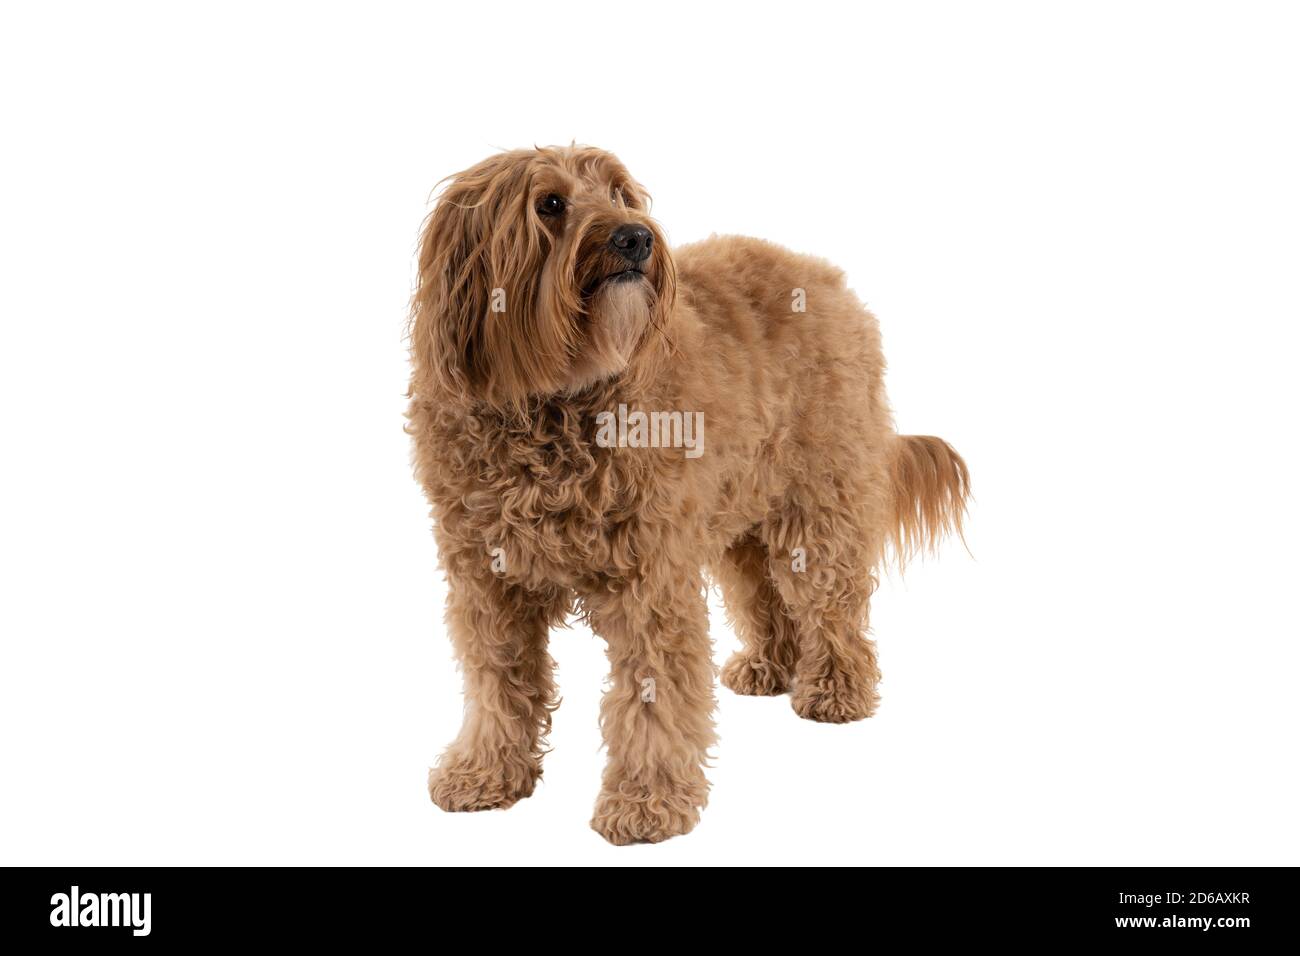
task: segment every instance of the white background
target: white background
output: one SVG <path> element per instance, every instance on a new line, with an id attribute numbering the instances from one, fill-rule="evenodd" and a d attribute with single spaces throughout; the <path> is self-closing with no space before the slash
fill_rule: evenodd
<path id="1" fill-rule="evenodd" d="M 411 4 L 25 5 L 0 21 L 0 272 L 3 276 L 0 747 L 0 861 L 31 864 L 416 863 L 1298 864 L 1295 373 L 1300 219 L 1297 31 L 1287 7 L 1261 4 L 811 4 Z M 563 699 L 540 791 L 508 812 L 448 816 L 427 800 L 425 770 L 457 730 L 461 708 L 425 503 L 409 472 L 403 331 L 417 231 L 436 181 L 500 148 L 578 140 L 615 151 L 656 197 L 655 213 L 675 243 L 726 231 L 757 235 L 835 260 L 882 322 L 899 430 L 944 435 L 967 457 L 975 484 L 968 542 L 885 582 L 873 604 L 884 678 L 880 715 L 850 727 L 801 722 L 784 699 L 743 699 L 720 689 L 712 802 L 695 833 L 658 846 L 610 848 L 587 826 L 602 761 L 595 713 L 606 665 L 602 645 L 581 627 L 553 636 Z M 712 627 L 719 663 L 737 644 L 718 612 Z"/>

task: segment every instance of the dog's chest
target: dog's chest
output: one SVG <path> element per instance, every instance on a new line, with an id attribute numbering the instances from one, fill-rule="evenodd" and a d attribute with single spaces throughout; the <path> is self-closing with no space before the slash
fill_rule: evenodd
<path id="1" fill-rule="evenodd" d="M 475 491 L 466 501 L 487 547 L 498 555 L 498 573 L 522 583 L 556 582 L 577 588 L 608 577 L 612 568 L 632 568 L 652 533 L 647 516 L 662 510 L 651 506 L 655 497 L 662 494 L 672 475 L 663 473 L 657 456 L 599 447 L 579 434 L 544 434 L 529 442 L 520 438 L 479 448 L 481 465 Z"/>

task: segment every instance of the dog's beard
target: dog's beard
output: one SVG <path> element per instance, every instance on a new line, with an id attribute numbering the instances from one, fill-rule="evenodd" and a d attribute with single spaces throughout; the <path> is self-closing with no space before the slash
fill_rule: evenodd
<path id="1" fill-rule="evenodd" d="M 651 304 L 654 293 L 647 278 L 638 274 L 627 277 L 614 277 L 603 281 L 591 295 L 588 302 L 584 342 L 572 365 L 570 390 L 575 391 L 620 373 L 629 365 L 651 322 Z"/>

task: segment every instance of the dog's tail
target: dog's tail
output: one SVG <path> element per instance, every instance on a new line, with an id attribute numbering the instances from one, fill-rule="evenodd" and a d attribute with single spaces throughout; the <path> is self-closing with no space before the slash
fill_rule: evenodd
<path id="1" fill-rule="evenodd" d="M 962 538 L 962 524 L 970 488 L 969 472 L 961 456 L 945 441 L 936 436 L 898 436 L 892 472 L 895 518 L 891 528 L 892 545 L 900 568 L 917 553 L 934 550 L 945 534 L 953 533 Z"/>

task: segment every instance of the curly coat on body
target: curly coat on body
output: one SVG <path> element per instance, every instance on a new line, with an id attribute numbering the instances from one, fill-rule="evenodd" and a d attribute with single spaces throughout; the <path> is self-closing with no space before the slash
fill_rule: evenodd
<path id="1" fill-rule="evenodd" d="M 576 610 L 607 644 L 612 678 L 600 710 L 608 761 L 591 825 L 612 843 L 653 842 L 690 831 L 707 800 L 706 755 L 713 742 L 714 677 L 705 598 L 706 570 L 719 581 L 743 647 L 722 669 L 721 681 L 738 694 L 789 695 L 798 716 L 841 723 L 872 714 L 880 672 L 866 631 L 869 599 L 889 544 L 901 558 L 960 525 L 969 481 L 963 460 L 940 439 L 896 435 L 885 395 L 879 328 L 832 265 L 753 238 L 717 237 L 670 251 L 648 213 L 648 197 L 614 156 L 594 148 L 570 147 L 503 152 L 451 178 L 424 227 L 413 313 L 410 424 L 418 476 L 433 507 L 437 542 L 449 585 L 448 627 L 465 677 L 466 713 L 461 731 L 429 776 L 430 795 L 445 811 L 505 807 L 534 791 L 556 698 L 547 632 Z M 662 441 L 628 440 L 626 422 L 640 413 L 665 425 Z M 618 441 L 600 434 L 619 415 Z"/>

